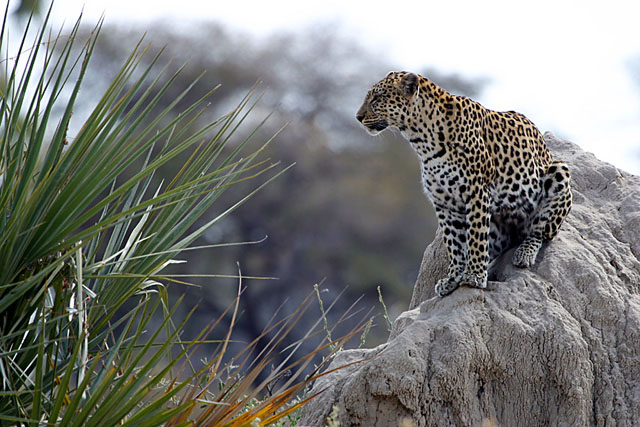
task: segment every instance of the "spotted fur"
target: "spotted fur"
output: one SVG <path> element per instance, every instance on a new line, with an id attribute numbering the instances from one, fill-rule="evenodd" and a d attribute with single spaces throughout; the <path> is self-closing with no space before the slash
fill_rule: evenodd
<path id="1" fill-rule="evenodd" d="M 436 284 L 436 293 L 441 296 L 449 294 L 461 285 L 486 288 L 488 263 L 515 244 L 519 244 L 512 257 L 513 264 L 521 268 L 533 265 L 541 245 L 555 237 L 571 207 L 570 174 L 565 162 L 553 161 L 539 130 L 525 116 L 516 112 L 498 112 L 487 109 L 469 98 L 452 95 L 424 77 L 405 72 L 392 72 L 370 89 L 356 117 L 371 134 L 375 135 L 390 127 L 398 128 L 420 157 L 423 189 L 434 206 L 444 238 L 450 261 L 447 276 Z"/>

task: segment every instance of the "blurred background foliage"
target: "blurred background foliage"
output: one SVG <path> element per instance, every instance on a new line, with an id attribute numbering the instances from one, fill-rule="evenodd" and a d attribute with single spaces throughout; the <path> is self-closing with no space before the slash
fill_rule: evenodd
<path id="1" fill-rule="evenodd" d="M 245 280 L 246 289 L 241 300 L 244 309 L 234 330 L 247 341 L 259 336 L 265 323 L 285 301 L 284 312 L 290 312 L 317 282 L 321 284 L 323 299 L 332 300 L 343 292 L 334 312 L 336 316 L 360 297 L 359 307 L 382 313 L 376 288 L 379 284 L 392 318 L 407 307 L 424 249 L 433 237 L 437 225 L 430 205 L 422 193 L 416 156 L 400 135 L 388 133 L 373 139 L 362 130 L 353 116 L 369 87 L 393 68 L 332 25 L 311 28 L 303 33 L 278 34 L 259 40 L 228 30 L 217 24 L 195 25 L 187 32 L 174 30 L 160 22 L 146 32 L 145 41 L 152 51 L 167 50 L 161 58 L 169 68 L 188 63 L 180 78 L 188 82 L 205 73 L 191 93 L 195 96 L 221 84 L 210 108 L 213 116 L 233 105 L 258 81 L 265 93 L 260 108 L 274 114 L 256 139 L 265 140 L 286 123 L 286 128 L 268 148 L 265 156 L 295 166 L 207 233 L 199 244 L 257 241 L 261 243 L 185 253 L 180 257 L 188 262 L 170 267 L 173 274 L 207 273 L 236 274 L 238 262 L 244 275 L 274 278 L 266 280 Z M 141 33 L 106 23 L 90 66 L 87 86 L 99 94 Z M 217 318 L 235 295 L 235 281 L 194 279 L 199 288 L 171 287 L 173 294 L 185 294 L 184 309 L 200 304 L 196 315 L 206 319 Z M 431 69 L 421 72 L 454 93 L 477 97 L 485 81 L 468 81 L 456 75 L 445 75 Z M 378 317 L 368 339 L 369 346 L 386 339 L 386 326 Z M 91 104 L 95 94 L 87 90 L 78 102 Z M 188 96 L 176 106 L 176 112 L 195 101 Z M 164 169 L 155 174 L 158 180 L 177 172 Z M 177 94 L 167 93 L 163 104 L 169 104 Z M 319 313 L 308 317 L 312 322 Z"/>

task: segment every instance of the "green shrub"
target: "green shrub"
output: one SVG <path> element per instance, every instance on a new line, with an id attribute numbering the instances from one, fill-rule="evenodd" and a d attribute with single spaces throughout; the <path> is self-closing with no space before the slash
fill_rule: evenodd
<path id="1" fill-rule="evenodd" d="M 155 71 L 155 60 L 145 69 L 138 67 L 147 50 L 139 43 L 74 136 L 68 131 L 101 25 L 97 25 L 88 40 L 78 46 L 79 20 L 68 35 L 47 36 L 48 13 L 40 31 L 32 35 L 30 20 L 16 55 L 3 61 L 0 98 L 0 408 L 0 421 L 11 423 L 79 425 L 147 425 L 197 423 L 221 425 L 245 425 L 259 418 L 263 426 L 291 413 L 305 403 L 288 404 L 315 376 L 300 378 L 315 353 L 329 346 L 339 348 L 348 337 L 320 345 L 313 354 L 294 357 L 295 348 L 289 349 L 288 366 L 281 365 L 257 385 L 257 377 L 271 363 L 279 345 L 308 307 L 309 298 L 290 316 L 274 322 L 264 332 L 270 334 L 269 347 L 256 350 L 256 340 L 237 355 L 226 355 L 241 294 L 223 316 L 231 317 L 231 326 L 211 359 L 197 368 L 189 356 L 222 321 L 222 317 L 203 327 L 199 336 L 187 342 L 181 339 L 181 329 L 194 311 L 177 325 L 172 316 L 177 305 L 169 301 L 165 284 L 189 279 L 163 274 L 163 269 L 206 230 L 245 201 L 268 182 L 287 169 L 260 158 L 262 147 L 246 152 L 254 130 L 234 144 L 229 141 L 257 104 L 255 89 L 226 115 L 201 125 L 207 114 L 206 105 L 215 88 L 175 117 L 170 113 L 195 83 L 185 89 L 169 106 L 158 101 L 176 81 L 179 71 L 161 83 L 164 70 Z M 216 206 L 221 213 L 195 230 L 194 225 L 230 186 L 259 177 L 259 183 L 229 206 Z M 177 159 L 186 159 L 171 181 L 154 184 L 154 170 Z M 0 52 L 7 46 L 7 6 L 0 35 Z M 281 386 L 267 398 L 261 393 L 278 381 Z M 158 328 L 150 321 L 157 314 L 163 319 Z M 283 373 L 293 369 L 294 374 L 283 380 Z M 233 382 L 225 376 L 233 370 Z M 28 49 L 29 37 L 36 37 Z"/>

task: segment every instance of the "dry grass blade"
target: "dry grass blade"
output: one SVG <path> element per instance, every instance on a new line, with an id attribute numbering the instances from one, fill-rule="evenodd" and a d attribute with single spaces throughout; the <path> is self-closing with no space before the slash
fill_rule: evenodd
<path id="1" fill-rule="evenodd" d="M 266 420 L 271 423 L 288 416 L 318 394 L 301 398 L 301 402 L 292 403 L 293 399 L 299 397 L 312 382 L 325 375 L 318 373 L 332 358 L 336 350 L 330 351 L 331 346 L 336 349 L 344 347 L 348 341 L 357 336 L 367 324 L 363 321 L 346 334 L 333 341 L 322 340 L 313 351 L 309 351 L 285 365 L 279 364 L 272 373 L 269 370 L 276 356 L 282 356 L 282 352 L 279 348 L 300 319 L 300 314 L 305 312 L 313 300 L 313 292 L 309 295 L 293 314 L 267 328 L 259 338 L 264 338 L 269 330 L 275 334 L 268 342 L 267 348 L 261 350 L 252 362 L 248 370 L 239 378 L 229 383 L 207 400 L 208 405 L 195 420 L 196 424 L 215 426 L 221 425 L 230 426 L 248 425 L 258 419 L 262 420 L 259 425 L 267 425 Z M 310 363 L 315 360 L 325 351 L 329 351 L 318 366 L 314 368 L 310 374 L 303 376 Z M 260 340 L 256 339 L 224 366 L 231 366 L 238 358 L 239 354 L 248 354 Z M 270 391 L 270 386 L 285 376 L 289 378 L 275 391 Z M 322 331 L 309 331 L 301 341 L 323 335 Z M 255 383 L 256 379 L 265 372 L 269 372 L 266 378 L 259 383 Z M 292 355 L 287 355 L 284 360 L 290 359 Z M 318 318 L 315 327 L 321 324 Z M 211 385 L 211 380 L 205 387 L 206 389 Z M 182 417 L 181 422 L 187 420 Z M 350 366 L 356 362 L 344 366 Z"/>

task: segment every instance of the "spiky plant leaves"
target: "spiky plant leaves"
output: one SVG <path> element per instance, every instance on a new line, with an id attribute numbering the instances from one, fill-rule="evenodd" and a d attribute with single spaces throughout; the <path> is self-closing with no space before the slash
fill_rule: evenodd
<path id="1" fill-rule="evenodd" d="M 48 36 L 49 9 L 31 47 L 27 48 L 32 32 L 30 19 L 16 53 L 6 59 L 0 103 L 0 364 L 1 382 L 0 419 L 11 422 L 60 422 L 71 425 L 103 421 L 117 425 L 143 405 L 156 409 L 149 416 L 154 424 L 174 417 L 176 409 L 163 405 L 184 387 L 180 385 L 158 397 L 153 390 L 163 378 L 175 379 L 173 369 L 191 346 L 177 339 L 182 325 L 174 325 L 168 295 L 156 278 L 177 253 L 189 247 L 206 229 L 246 201 L 257 190 L 280 173 L 269 161 L 256 159 L 262 149 L 243 153 L 255 130 L 229 150 L 231 138 L 259 102 L 253 89 L 230 113 L 201 125 L 207 115 L 206 102 L 216 88 L 175 117 L 171 112 L 195 84 L 191 83 L 168 105 L 161 105 L 162 96 L 177 82 L 180 70 L 169 76 L 155 69 L 155 59 L 144 69 L 138 69 L 146 50 L 138 44 L 75 135 L 68 131 L 101 25 L 97 25 L 88 40 L 78 47 L 79 19 L 67 35 Z M 228 187 L 273 171 L 277 171 L 204 226 L 188 232 Z M 191 154 L 167 186 L 152 189 L 154 171 L 185 153 Z M 158 310 L 164 319 L 159 329 L 148 338 L 144 333 Z M 0 48 L 7 46 L 7 5 L 0 34 Z M 118 318 L 114 317 L 127 301 L 134 309 Z M 176 345 L 183 350 L 176 356 L 172 353 Z"/>
<path id="2" fill-rule="evenodd" d="M 79 19 L 67 35 L 51 36 L 47 29 L 50 7 L 29 49 L 31 19 L 14 56 L 5 59 L 0 99 L 0 421 L 18 424 L 107 425 L 244 425 L 258 418 L 273 422 L 297 409 L 305 400 L 286 408 L 290 400 L 318 376 L 319 366 L 307 377 L 302 377 L 315 355 L 328 348 L 340 349 L 357 331 L 329 343 L 326 337 L 312 354 L 297 355 L 300 343 L 321 333 L 312 328 L 301 341 L 285 350 L 279 349 L 309 305 L 309 297 L 293 314 L 273 323 L 243 350 L 233 355 L 226 354 L 237 312 L 238 298 L 230 308 L 232 323 L 212 360 L 196 368 L 192 352 L 208 341 L 208 333 L 223 324 L 227 311 L 188 342 L 180 339 L 182 328 L 193 312 L 179 322 L 173 318 L 178 303 L 170 303 L 165 284 L 184 281 L 188 278 L 163 272 L 179 252 L 192 249 L 196 239 L 287 169 L 259 158 L 266 143 L 252 151 L 249 144 L 269 115 L 245 136 L 238 138 L 249 114 L 254 114 L 259 101 L 255 88 L 228 113 L 208 122 L 207 100 L 216 91 L 215 87 L 177 116 L 171 112 L 194 86 L 192 81 L 168 106 L 162 103 L 163 96 L 179 81 L 180 71 L 156 70 L 157 56 L 142 70 L 142 57 L 149 54 L 140 41 L 74 135 L 69 129 L 101 26 L 101 21 L 85 42 L 78 45 Z M 256 179 L 260 181 L 228 206 L 219 206 L 221 193 L 239 183 Z M 160 184 L 153 179 L 158 168 L 186 157 L 176 174 Z M 258 385 L 257 380 L 283 352 L 288 356 Z M 0 52 L 7 43 L 7 6 L 0 35 Z M 201 220 L 213 204 L 221 213 L 210 220 Z M 263 395 L 276 381 L 283 381 L 278 391 Z M 258 341 L 269 336 L 267 348 L 256 349 Z M 237 373 L 232 379 L 224 377 L 230 370 Z M 282 380 L 287 369 L 294 373 Z"/>

